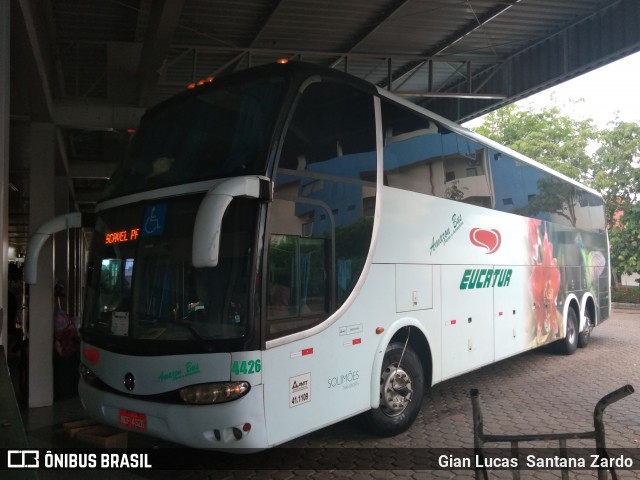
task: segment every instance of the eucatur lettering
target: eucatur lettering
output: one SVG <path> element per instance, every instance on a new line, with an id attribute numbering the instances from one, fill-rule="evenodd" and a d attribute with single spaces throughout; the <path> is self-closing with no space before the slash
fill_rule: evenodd
<path id="1" fill-rule="evenodd" d="M 505 287 L 509 286 L 512 273 L 512 269 L 466 269 L 463 274 L 459 287 L 461 290 L 472 289 L 478 289 L 494 287 Z"/>

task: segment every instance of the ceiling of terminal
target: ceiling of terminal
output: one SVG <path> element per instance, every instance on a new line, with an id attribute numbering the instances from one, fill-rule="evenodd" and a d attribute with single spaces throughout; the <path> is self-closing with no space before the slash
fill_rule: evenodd
<path id="1" fill-rule="evenodd" d="M 144 109 L 184 89 L 190 83 L 286 57 L 340 69 L 367 80 L 453 120 L 464 121 L 639 50 L 640 2 L 633 0 L 109 0 L 15 0 L 11 2 L 11 100 L 10 243 L 21 248 L 27 242 L 29 209 L 28 166 L 18 160 L 24 147 L 23 133 L 31 121 L 56 124 L 56 175 L 67 178 L 72 207 L 90 213 L 114 167 L 127 129 L 134 128 Z"/>

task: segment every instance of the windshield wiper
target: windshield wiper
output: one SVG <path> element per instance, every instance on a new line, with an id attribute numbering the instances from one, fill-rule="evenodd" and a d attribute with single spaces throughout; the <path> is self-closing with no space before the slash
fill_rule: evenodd
<path id="1" fill-rule="evenodd" d="M 189 331 L 196 339 L 199 345 L 207 351 L 212 351 L 212 349 L 205 338 L 196 330 L 190 322 L 182 320 L 169 320 L 168 323 L 174 325 L 178 325 L 183 327 Z"/>
<path id="2" fill-rule="evenodd" d="M 190 322 L 182 320 L 177 320 L 167 319 L 163 321 L 172 325 L 177 325 L 182 327 L 188 330 L 193 336 L 196 340 L 200 347 L 201 347 L 208 352 L 212 351 L 212 348 L 204 337 L 192 326 Z M 159 316 L 145 312 L 136 312 L 136 316 L 141 320 L 146 321 L 163 322 Z"/>

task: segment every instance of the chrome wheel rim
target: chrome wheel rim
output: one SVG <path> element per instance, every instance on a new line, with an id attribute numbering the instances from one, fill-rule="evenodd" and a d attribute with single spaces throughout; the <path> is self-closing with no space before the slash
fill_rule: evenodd
<path id="1" fill-rule="evenodd" d="M 381 378 L 381 409 L 387 416 L 396 416 L 401 414 L 407 407 L 411 400 L 413 393 L 412 381 L 410 376 L 403 369 L 390 364 L 383 372 Z"/>
<path id="2" fill-rule="evenodd" d="M 569 322 L 568 326 L 567 327 L 567 336 L 570 343 L 572 344 L 575 342 L 576 338 L 576 330 L 574 326 L 574 322 Z"/>

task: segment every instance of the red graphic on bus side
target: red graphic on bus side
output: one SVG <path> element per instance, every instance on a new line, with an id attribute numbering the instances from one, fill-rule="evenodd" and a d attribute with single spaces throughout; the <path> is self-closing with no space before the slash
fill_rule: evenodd
<path id="1" fill-rule="evenodd" d="M 500 248 L 501 244 L 501 235 L 499 231 L 495 229 L 489 230 L 478 228 L 473 228 L 470 232 L 469 237 L 472 244 L 479 247 L 484 248 L 487 250 L 484 254 L 492 254 Z"/>

